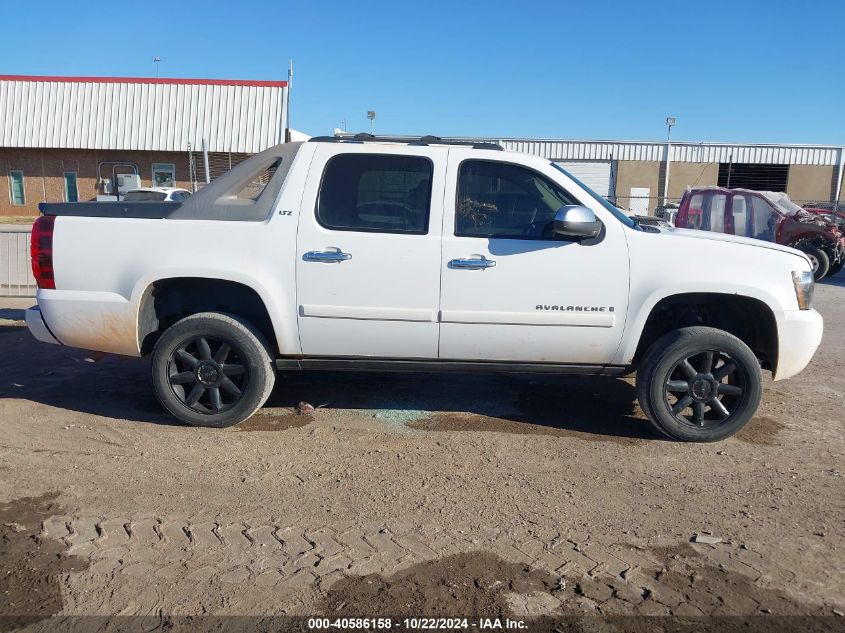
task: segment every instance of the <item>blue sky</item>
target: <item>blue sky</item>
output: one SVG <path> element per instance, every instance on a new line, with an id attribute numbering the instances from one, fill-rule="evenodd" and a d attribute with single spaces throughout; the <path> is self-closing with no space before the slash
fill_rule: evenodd
<path id="1" fill-rule="evenodd" d="M 99 1 L 35 0 L 4 4 L 4 33 L 0 41 L 0 74 L 155 76 L 154 55 L 161 56 L 161 76 L 284 80 L 289 58 L 295 61 L 292 126 L 312 134 L 329 133 L 345 119 L 349 131 L 369 130 L 366 110 L 377 110 L 376 131 L 382 133 L 622 139 L 664 139 L 666 115 L 678 117 L 672 138 L 695 141 L 845 143 L 845 3 L 840 0 L 698 2 L 598 1 L 386 1 L 346 2 L 243 0 L 127 3 Z"/>

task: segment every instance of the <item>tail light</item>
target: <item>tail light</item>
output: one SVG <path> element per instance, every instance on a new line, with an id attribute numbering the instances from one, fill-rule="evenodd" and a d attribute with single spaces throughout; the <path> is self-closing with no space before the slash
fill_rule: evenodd
<path id="1" fill-rule="evenodd" d="M 53 264 L 53 240 L 55 216 L 40 216 L 33 225 L 31 236 L 31 262 L 33 274 L 38 287 L 42 289 L 55 289 L 55 282 Z"/>

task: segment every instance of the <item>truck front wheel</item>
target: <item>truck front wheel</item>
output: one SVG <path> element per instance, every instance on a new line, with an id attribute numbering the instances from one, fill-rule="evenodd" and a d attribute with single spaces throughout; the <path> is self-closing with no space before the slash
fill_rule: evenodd
<path id="1" fill-rule="evenodd" d="M 176 418 L 190 425 L 212 427 L 228 427 L 249 418 L 267 400 L 274 384 L 275 372 L 269 345 L 253 325 L 237 316 L 213 312 L 206 312 L 192 315 L 180 320 L 165 331 L 154 346 L 151 362 L 151 380 L 153 389 L 161 405 Z"/>
<path id="2" fill-rule="evenodd" d="M 830 257 L 824 250 L 810 245 L 800 247 L 800 250 L 806 254 L 810 261 L 815 280 L 818 281 L 828 274 L 830 267 Z"/>
<path id="3" fill-rule="evenodd" d="M 747 345 L 733 335 L 713 328 L 696 326 L 683 328 L 670 332 L 654 342 L 645 354 L 637 372 L 636 387 L 640 405 L 657 431 L 672 439 L 685 441 L 710 442 L 722 440 L 736 433 L 752 418 L 759 404 L 762 392 L 762 378 L 759 362 Z"/>

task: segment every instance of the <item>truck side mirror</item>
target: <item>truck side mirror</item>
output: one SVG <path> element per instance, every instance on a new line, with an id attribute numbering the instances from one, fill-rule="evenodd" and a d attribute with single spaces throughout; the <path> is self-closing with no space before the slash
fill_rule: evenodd
<path id="1" fill-rule="evenodd" d="M 584 205 L 568 205 L 560 208 L 556 213 L 554 221 L 554 233 L 564 238 L 572 240 L 582 240 L 598 236 L 603 225 L 596 217 L 593 211 Z"/>

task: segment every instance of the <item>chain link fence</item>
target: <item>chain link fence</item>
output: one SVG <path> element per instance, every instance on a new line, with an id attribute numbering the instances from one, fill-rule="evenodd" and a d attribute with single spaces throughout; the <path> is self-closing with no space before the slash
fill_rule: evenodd
<path id="1" fill-rule="evenodd" d="M 612 204 L 633 215 L 653 215 L 669 220 L 673 220 L 681 201 L 682 197 L 668 197 L 664 200 L 662 196 L 608 196 L 607 198 Z M 832 213 L 845 213 L 845 201 L 838 202 L 832 202 L 828 199 L 824 200 L 814 199 L 790 199 L 796 204 L 804 208 L 810 208 Z"/>

